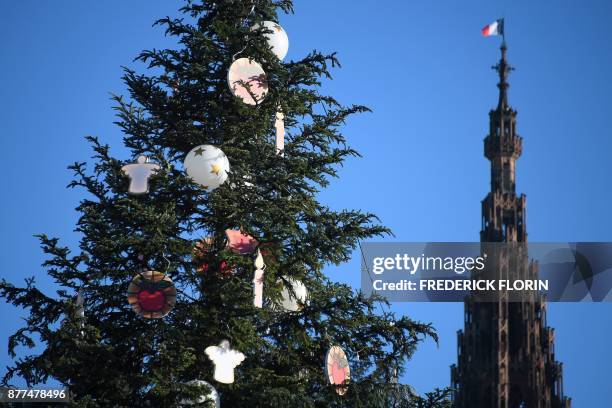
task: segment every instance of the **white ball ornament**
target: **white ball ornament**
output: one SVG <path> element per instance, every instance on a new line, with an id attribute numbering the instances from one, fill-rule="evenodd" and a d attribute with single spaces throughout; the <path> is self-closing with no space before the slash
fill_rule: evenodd
<path id="1" fill-rule="evenodd" d="M 198 405 L 208 403 L 214 403 L 215 408 L 220 408 L 220 398 L 218 393 L 214 387 L 209 383 L 205 381 L 201 380 L 193 380 L 185 384 L 190 386 L 201 387 L 209 390 L 209 392 L 201 395 L 195 399 L 184 399 L 179 403 L 184 406 Z"/>
<path id="2" fill-rule="evenodd" d="M 265 21 L 260 24 L 268 31 L 272 31 L 264 34 L 270 47 L 272 51 L 276 56 L 279 60 L 283 60 L 287 54 L 289 46 L 289 41 L 287 33 L 285 31 L 278 23 L 270 21 Z M 259 29 L 260 25 L 254 25 L 253 30 Z"/>
<path id="3" fill-rule="evenodd" d="M 291 287 L 291 291 L 284 283 L 281 293 L 281 300 L 280 305 L 285 311 L 294 312 L 300 311 L 302 309 L 303 305 L 307 303 L 308 292 L 306 286 L 301 281 L 288 277 L 284 277 L 284 279 Z M 279 282 L 283 282 L 281 279 Z"/>
<path id="4" fill-rule="evenodd" d="M 187 155 L 184 161 L 184 167 L 187 174 L 194 182 L 202 186 L 207 190 L 211 191 L 217 188 L 227 180 L 230 167 L 229 161 L 221 149 L 211 145 L 200 145 L 191 150 Z"/>

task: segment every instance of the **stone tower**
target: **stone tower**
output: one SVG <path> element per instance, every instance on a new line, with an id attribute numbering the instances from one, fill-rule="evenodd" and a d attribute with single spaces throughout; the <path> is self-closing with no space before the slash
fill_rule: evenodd
<path id="1" fill-rule="evenodd" d="M 458 332 L 458 364 L 451 366 L 451 382 L 454 389 L 453 406 L 459 408 L 570 408 L 571 400 L 563 396 L 562 365 L 555 360 L 554 345 L 554 330 L 546 326 L 546 303 L 542 295 L 531 294 L 519 299 L 508 299 L 508 293 L 500 292 L 495 301 L 479 302 L 472 294 L 465 300 L 464 330 Z M 522 151 L 522 139 L 516 132 L 516 111 L 509 106 L 507 92 L 509 85 L 507 81 L 511 68 L 506 59 L 506 42 L 501 45 L 501 60 L 492 68 L 499 73 L 499 99 L 497 107 L 489 112 L 490 131 L 484 140 L 484 154 L 491 163 L 491 190 L 482 202 L 482 228 L 480 234 L 481 242 L 507 242 L 522 248 L 527 241 L 526 222 L 526 196 L 516 194 L 515 187 L 515 164 Z M 499 279 L 533 279 L 538 277 L 538 263 L 529 262 L 526 251 L 518 255 L 497 254 L 492 267 L 482 272 L 490 278 Z"/>

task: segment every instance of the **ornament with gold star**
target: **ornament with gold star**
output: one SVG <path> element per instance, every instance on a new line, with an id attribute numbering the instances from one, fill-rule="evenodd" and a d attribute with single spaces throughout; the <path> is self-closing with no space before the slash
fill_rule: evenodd
<path id="1" fill-rule="evenodd" d="M 252 29 L 254 31 L 259 29 L 263 29 L 268 45 L 279 60 L 283 60 L 287 54 L 289 46 L 289 40 L 286 32 L 278 23 L 271 21 L 264 21 L 260 24 L 254 25 Z"/>
<path id="2" fill-rule="evenodd" d="M 226 181 L 228 177 L 228 173 L 230 169 L 230 165 L 227 157 L 221 149 L 211 145 L 201 145 L 192 149 L 187 155 L 184 161 L 184 168 L 187 174 L 193 181 L 209 191 L 214 190 Z"/>

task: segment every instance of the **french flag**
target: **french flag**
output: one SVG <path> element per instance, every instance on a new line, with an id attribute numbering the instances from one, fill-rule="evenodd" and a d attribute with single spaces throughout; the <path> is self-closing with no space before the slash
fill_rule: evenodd
<path id="1" fill-rule="evenodd" d="M 499 35 L 503 35 L 504 33 L 503 29 L 504 27 L 504 21 L 503 19 L 499 19 L 494 22 L 484 27 L 481 31 L 483 36 L 487 37 L 490 36 Z"/>

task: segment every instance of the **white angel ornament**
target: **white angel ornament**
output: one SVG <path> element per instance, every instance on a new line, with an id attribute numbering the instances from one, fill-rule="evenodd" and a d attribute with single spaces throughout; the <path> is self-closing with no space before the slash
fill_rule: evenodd
<path id="1" fill-rule="evenodd" d="M 209 358 L 215 365 L 214 379 L 220 383 L 229 384 L 234 383 L 234 370 L 245 358 L 244 354 L 236 350 L 231 350 L 229 341 L 223 340 L 219 346 L 210 346 L 205 349 L 205 352 Z"/>

